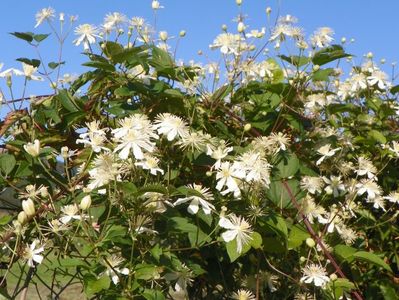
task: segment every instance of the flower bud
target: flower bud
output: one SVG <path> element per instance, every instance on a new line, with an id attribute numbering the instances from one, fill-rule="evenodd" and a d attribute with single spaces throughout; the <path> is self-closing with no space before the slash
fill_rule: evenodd
<path id="1" fill-rule="evenodd" d="M 336 281 L 338 278 L 336 274 L 334 273 L 329 276 L 331 280 L 332 281 Z"/>
<path id="2" fill-rule="evenodd" d="M 315 241 L 311 238 L 307 238 L 306 241 L 307 246 L 311 248 L 312 248 L 316 245 Z"/>
<path id="3" fill-rule="evenodd" d="M 386 60 L 387 59 L 383 58 L 380 60 L 380 64 L 385 64 Z"/>
<path id="4" fill-rule="evenodd" d="M 83 210 L 87 210 L 91 205 L 91 196 L 89 195 L 85 195 L 87 196 L 83 197 L 80 203 L 80 208 Z"/>
<path id="5" fill-rule="evenodd" d="M 225 31 L 227 31 L 227 25 L 225 24 L 222 25 L 222 30 Z"/>
<path id="6" fill-rule="evenodd" d="M 59 16 L 59 20 L 60 22 L 64 22 L 65 20 L 65 14 L 64 13 L 60 13 Z"/>
<path id="7" fill-rule="evenodd" d="M 163 41 L 165 42 L 168 38 L 168 33 L 165 31 L 160 31 L 159 34 L 159 38 Z"/>
<path id="8" fill-rule="evenodd" d="M 27 222 L 28 218 L 27 214 L 23 211 L 21 211 L 18 215 L 17 219 L 20 224 L 23 225 Z"/>
<path id="9" fill-rule="evenodd" d="M 211 177 L 212 176 L 212 172 L 211 171 L 207 171 L 206 174 L 207 177 Z"/>
<path id="10" fill-rule="evenodd" d="M 244 132 L 249 132 L 247 131 L 251 130 L 252 127 L 250 123 L 248 123 L 244 125 Z"/>
<path id="11" fill-rule="evenodd" d="M 69 148 L 67 146 L 63 146 L 61 149 L 61 156 L 64 158 L 62 159 L 67 159 L 68 157 Z"/>
<path id="12" fill-rule="evenodd" d="M 236 4 L 239 6 L 242 4 L 242 0 L 236 0 Z"/>
<path id="13" fill-rule="evenodd" d="M 344 44 L 346 43 L 346 38 L 344 37 L 341 38 L 341 43 Z"/>
<path id="14" fill-rule="evenodd" d="M 34 203 L 29 197 L 27 200 L 23 200 L 22 202 L 22 206 L 23 210 L 28 217 L 30 217 L 34 216 L 36 212 L 35 209 Z"/>
<path id="15" fill-rule="evenodd" d="M 40 141 L 36 139 L 35 138 L 34 143 L 29 143 L 23 146 L 25 151 L 30 155 L 33 157 L 37 157 L 40 153 Z"/>
<path id="16" fill-rule="evenodd" d="M 372 52 L 368 52 L 366 56 L 367 58 L 372 59 L 373 57 L 373 53 Z"/>
<path id="17" fill-rule="evenodd" d="M 272 11 L 271 7 L 267 7 L 266 10 L 266 14 L 269 15 L 270 15 L 270 14 Z"/>
<path id="18" fill-rule="evenodd" d="M 249 49 L 250 51 L 254 51 L 256 48 L 256 46 L 254 45 L 250 45 Z"/>
<path id="19" fill-rule="evenodd" d="M 186 33 L 186 31 L 185 30 L 181 30 L 179 34 L 180 37 L 185 37 Z"/>
<path id="20" fill-rule="evenodd" d="M 302 263 L 306 261 L 306 258 L 303 256 L 300 257 L 300 262 Z"/>
<path id="21" fill-rule="evenodd" d="M 153 0 L 151 6 L 153 10 L 158 10 L 160 8 L 160 4 L 159 1 L 155 0 Z"/>
<path id="22" fill-rule="evenodd" d="M 243 22 L 239 22 L 237 26 L 237 31 L 240 33 L 244 32 L 246 28 L 245 24 Z"/>
<path id="23" fill-rule="evenodd" d="M 313 67 L 313 71 L 318 71 L 320 68 L 320 66 L 318 65 L 314 65 Z"/>

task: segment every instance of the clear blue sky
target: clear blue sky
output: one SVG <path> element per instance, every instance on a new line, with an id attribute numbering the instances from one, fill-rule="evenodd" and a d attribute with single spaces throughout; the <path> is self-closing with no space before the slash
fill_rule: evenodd
<path id="1" fill-rule="evenodd" d="M 382 0 L 378 1 L 364 0 L 249 0 L 243 0 L 243 12 L 248 15 L 247 23 L 254 29 L 266 26 L 265 7 L 270 6 L 273 10 L 272 17 L 275 17 L 279 7 L 281 15 L 290 14 L 296 16 L 307 34 L 312 33 L 317 27 L 326 26 L 334 28 L 336 41 L 340 41 L 341 37 L 355 38 L 356 42 L 348 46 L 348 52 L 357 55 L 360 59 L 363 54 L 372 51 L 377 59 L 386 58 L 388 67 L 391 62 L 399 61 L 399 41 L 397 34 L 399 27 L 398 21 L 399 5 L 399 0 Z M 63 12 L 67 15 L 79 15 L 77 25 L 83 23 L 101 24 L 106 13 L 117 11 L 125 14 L 129 17 L 144 16 L 149 22 L 153 22 L 153 13 L 151 9 L 151 0 L 42 0 L 38 1 L 26 0 L 0 0 L 0 7 L 2 14 L 0 21 L 0 61 L 6 65 L 2 68 L 16 67 L 20 68 L 20 64 L 14 60 L 19 57 L 35 58 L 34 51 L 26 43 L 11 36 L 8 32 L 19 31 L 33 31 L 37 33 L 49 33 L 47 25 L 34 29 L 35 21 L 34 14 L 42 8 L 51 6 L 58 12 Z M 204 60 L 196 54 L 199 48 L 209 52 L 208 46 L 220 31 L 221 25 L 226 24 L 231 28 L 236 27 L 232 20 L 240 11 L 233 0 L 160 0 L 161 4 L 166 7 L 158 12 L 157 29 L 169 31 L 169 35 L 176 35 L 184 28 L 188 34 L 179 47 L 178 58 L 189 59 Z M 84 60 L 80 54 L 83 48 L 72 46 L 73 35 L 68 41 L 64 57 L 67 62 L 64 72 L 69 73 L 78 73 L 83 70 L 80 65 Z M 43 44 L 45 58 L 52 56 L 55 61 L 57 52 L 51 40 L 45 40 Z M 41 83 L 32 85 L 31 93 L 40 94 Z M 4 89 L 4 83 L 0 82 L 0 86 Z"/>

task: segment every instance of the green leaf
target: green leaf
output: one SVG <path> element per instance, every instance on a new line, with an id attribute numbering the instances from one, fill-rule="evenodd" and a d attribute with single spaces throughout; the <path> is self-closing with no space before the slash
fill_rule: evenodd
<path id="1" fill-rule="evenodd" d="M 334 254 L 337 255 L 340 260 L 344 260 L 349 262 L 353 261 L 353 255 L 356 251 L 356 249 L 352 247 L 345 245 L 341 245 L 341 244 L 334 247 Z"/>
<path id="2" fill-rule="evenodd" d="M 332 68 L 328 68 L 326 69 L 322 69 L 318 70 L 313 73 L 312 77 L 314 81 L 329 81 L 329 76 L 334 73 L 334 69 Z"/>
<path id="3" fill-rule="evenodd" d="M 11 222 L 13 218 L 12 215 L 5 215 L 1 217 L 0 220 L 0 225 L 4 226 L 5 225 Z"/>
<path id="4" fill-rule="evenodd" d="M 373 129 L 368 132 L 368 136 L 374 140 L 375 141 L 382 144 L 386 144 L 387 142 L 386 137 L 379 131 Z"/>
<path id="5" fill-rule="evenodd" d="M 278 170 L 278 177 L 281 178 L 288 178 L 295 175 L 299 169 L 299 160 L 295 154 L 293 153 L 283 153 L 285 154 L 279 155 L 279 161 L 276 167 Z"/>
<path id="6" fill-rule="evenodd" d="M 16 162 L 15 157 L 11 154 L 4 154 L 0 156 L 0 170 L 6 175 L 10 174 L 14 168 L 16 164 Z"/>
<path id="7" fill-rule="evenodd" d="M 80 110 L 79 106 L 76 104 L 73 98 L 67 90 L 63 89 L 64 90 L 59 90 L 57 95 L 54 97 L 59 100 L 63 107 L 69 111 L 70 112 L 76 112 Z"/>
<path id="8" fill-rule="evenodd" d="M 124 50 L 123 46 L 118 43 L 110 41 L 108 41 L 100 43 L 102 48 L 105 55 L 112 60 L 113 60 L 114 57 L 119 54 Z"/>
<path id="9" fill-rule="evenodd" d="M 257 249 L 261 248 L 262 246 L 262 239 L 261 235 L 257 232 L 253 232 L 251 235 L 251 239 L 250 244 L 252 248 Z"/>
<path id="10" fill-rule="evenodd" d="M 106 71 L 114 72 L 115 70 L 115 66 L 109 63 L 95 61 L 91 61 L 81 64 L 84 66 L 100 69 Z"/>
<path id="11" fill-rule="evenodd" d="M 305 56 L 297 56 L 295 55 L 291 56 L 279 55 L 279 57 L 285 61 L 286 61 L 293 65 L 297 67 L 300 67 L 309 63 L 310 62 L 310 58 Z"/>
<path id="12" fill-rule="evenodd" d="M 246 253 L 251 249 L 251 247 L 250 243 L 244 245 L 243 244 L 241 253 L 238 253 L 237 250 L 237 244 L 236 239 L 233 239 L 233 240 L 227 243 L 226 244 L 226 249 L 231 262 L 233 262 Z"/>
<path id="13" fill-rule="evenodd" d="M 27 41 L 29 43 L 31 43 L 33 41 L 34 35 L 32 32 L 14 32 L 10 33 L 10 34 L 20 39 Z"/>
<path id="14" fill-rule="evenodd" d="M 159 271 L 157 266 L 150 264 L 139 264 L 135 266 L 134 274 L 136 279 L 146 280 L 150 280 L 159 277 Z"/>
<path id="15" fill-rule="evenodd" d="M 345 53 L 345 52 L 342 46 L 338 45 L 332 45 L 332 46 L 324 48 L 315 53 L 312 59 L 312 61 L 315 65 L 319 65 L 320 66 L 336 60 L 342 58 L 352 56 L 352 55 Z"/>
<path id="16" fill-rule="evenodd" d="M 310 237 L 310 235 L 304 227 L 298 224 L 295 224 L 297 225 L 292 226 L 289 234 L 288 241 L 288 249 L 294 249 L 302 245 L 302 244 L 306 239 Z"/>
<path id="17" fill-rule="evenodd" d="M 292 207 L 291 198 L 288 192 L 284 186 L 281 180 L 272 179 L 271 183 L 268 190 L 266 191 L 266 195 L 267 199 L 274 203 L 278 207 L 283 208 L 287 208 Z M 291 179 L 286 181 L 297 201 L 301 199 L 303 195 L 300 194 L 299 181 L 295 179 Z"/>
<path id="18" fill-rule="evenodd" d="M 35 34 L 33 37 L 34 40 L 39 43 L 44 40 L 49 36 L 51 35 L 49 34 Z"/>
<path id="19" fill-rule="evenodd" d="M 388 264 L 383 261 L 380 257 L 373 253 L 365 251 L 359 251 L 355 253 L 354 252 L 353 256 L 355 259 L 356 260 L 365 261 L 369 263 L 383 268 L 388 271 L 392 273 L 392 270 Z"/>
<path id="20" fill-rule="evenodd" d="M 65 64 L 65 61 L 61 61 L 63 62 L 52 62 L 48 63 L 49 68 L 54 69 L 55 69 L 59 66 Z"/>
<path id="21" fill-rule="evenodd" d="M 145 289 L 142 295 L 146 300 L 165 300 L 165 297 L 161 291 L 153 289 Z"/>
<path id="22" fill-rule="evenodd" d="M 37 59 L 20 58 L 16 59 L 17 61 L 22 62 L 26 64 L 30 65 L 34 67 L 39 67 L 41 63 L 41 61 Z"/>
<path id="23" fill-rule="evenodd" d="M 123 96 L 131 96 L 135 93 L 132 91 L 127 87 L 120 87 L 116 89 L 115 88 L 114 93 L 117 96 L 125 97 Z"/>
<path id="24" fill-rule="evenodd" d="M 110 280 L 109 276 L 105 275 L 99 278 L 96 277 L 90 274 L 88 274 L 84 276 L 84 289 L 86 294 L 89 298 L 95 294 L 103 290 L 109 289 L 110 285 Z"/>

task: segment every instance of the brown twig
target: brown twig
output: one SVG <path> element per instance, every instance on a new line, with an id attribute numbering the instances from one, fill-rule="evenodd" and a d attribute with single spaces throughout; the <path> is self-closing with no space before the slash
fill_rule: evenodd
<path id="1" fill-rule="evenodd" d="M 301 207 L 300 206 L 292 192 L 291 188 L 288 185 L 286 181 L 282 181 L 284 182 L 282 183 L 287 191 L 290 197 L 292 202 L 298 211 L 305 225 L 308 232 L 309 232 L 313 239 L 315 239 L 317 243 L 321 248 L 326 257 L 328 258 L 338 274 L 341 278 L 347 279 L 347 278 L 340 267 L 331 254 L 326 248 L 319 236 L 316 234 L 311 225 L 311 224 L 307 218 L 302 211 Z M 359 300 L 363 300 L 361 294 L 356 291 L 353 291 L 352 294 L 355 298 Z"/>

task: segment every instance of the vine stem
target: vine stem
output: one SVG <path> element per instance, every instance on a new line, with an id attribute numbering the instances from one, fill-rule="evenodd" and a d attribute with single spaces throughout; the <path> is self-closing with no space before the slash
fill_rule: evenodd
<path id="1" fill-rule="evenodd" d="M 294 205 L 298 211 L 306 227 L 308 232 L 309 232 L 313 239 L 315 239 L 318 245 L 320 246 L 324 253 L 327 258 L 328 258 L 338 274 L 341 278 L 347 279 L 347 278 L 340 267 L 331 254 L 326 248 L 323 243 L 319 236 L 316 234 L 311 225 L 311 224 L 307 218 L 303 213 L 298 202 L 293 194 L 291 189 L 288 185 L 286 181 L 281 182 L 288 193 L 291 200 Z M 363 300 L 363 298 L 359 292 L 353 290 L 352 295 L 358 300 Z"/>

